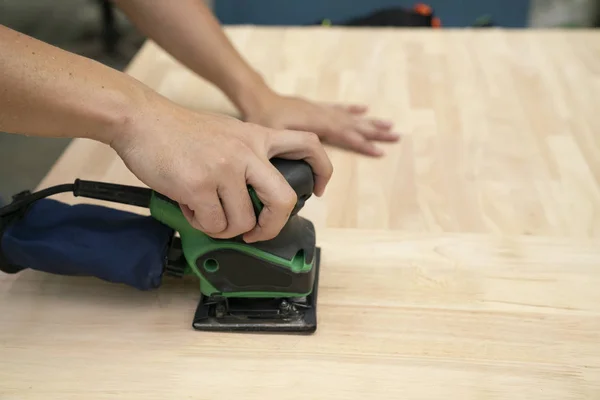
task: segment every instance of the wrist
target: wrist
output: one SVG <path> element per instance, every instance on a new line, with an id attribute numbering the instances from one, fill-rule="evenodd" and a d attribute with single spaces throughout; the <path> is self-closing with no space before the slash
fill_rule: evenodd
<path id="1" fill-rule="evenodd" d="M 228 96 L 240 112 L 243 118 L 245 118 L 250 115 L 254 115 L 261 112 L 272 100 L 278 96 L 265 82 L 260 76 L 256 75 L 256 76 L 242 80 L 239 82 Z"/>
<path id="2" fill-rule="evenodd" d="M 117 89 L 112 93 L 105 112 L 105 119 L 100 133 L 95 139 L 114 148 L 120 143 L 130 141 L 130 137 L 136 132 L 135 128 L 148 113 L 150 98 L 157 95 L 140 84 L 134 83 L 122 89 Z"/>

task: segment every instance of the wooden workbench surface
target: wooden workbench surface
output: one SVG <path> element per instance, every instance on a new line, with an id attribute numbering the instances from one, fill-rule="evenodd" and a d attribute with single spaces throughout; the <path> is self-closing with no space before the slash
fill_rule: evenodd
<path id="1" fill-rule="evenodd" d="M 146 293 L 92 279 L 59 277 L 27 271 L 15 276 L 0 276 L 0 399 L 156 398 L 335 399 L 600 399 L 600 49 L 600 33 L 589 31 L 502 31 L 362 30 L 240 27 L 227 30 L 238 47 L 276 90 L 324 101 L 369 103 L 373 114 L 393 120 L 404 136 L 401 143 L 386 147 L 387 156 L 377 161 L 328 147 L 336 171 L 325 198 L 311 200 L 301 214 L 316 222 L 318 241 L 323 250 L 317 334 L 306 337 L 199 333 L 190 328 L 198 294 L 196 282 L 169 280 L 157 291 Z M 191 108 L 236 113 L 222 94 L 175 62 L 152 43 L 147 43 L 127 71 L 164 95 Z M 41 184 L 45 187 L 79 178 L 140 184 L 110 149 L 90 141 L 75 140 Z M 70 202 L 80 201 L 67 195 L 56 198 Z"/>

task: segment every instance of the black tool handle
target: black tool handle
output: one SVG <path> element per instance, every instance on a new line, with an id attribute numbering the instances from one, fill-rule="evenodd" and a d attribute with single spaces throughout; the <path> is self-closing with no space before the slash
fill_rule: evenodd
<path id="1" fill-rule="evenodd" d="M 303 207 L 306 201 L 311 197 L 314 190 L 314 176 L 310 164 L 303 160 L 292 160 L 277 158 L 275 158 L 270 161 L 282 175 L 295 192 L 297 196 L 297 202 L 291 214 L 292 216 L 297 214 Z"/>

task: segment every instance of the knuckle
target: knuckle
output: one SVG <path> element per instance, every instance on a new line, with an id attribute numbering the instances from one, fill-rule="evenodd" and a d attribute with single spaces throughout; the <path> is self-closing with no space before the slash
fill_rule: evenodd
<path id="1" fill-rule="evenodd" d="M 255 140 L 259 139 L 262 140 L 266 140 L 273 134 L 273 129 L 267 127 L 263 124 L 253 123 L 246 123 L 245 127 L 247 132 L 249 132 L 244 135 L 244 139 L 250 139 Z"/>
<path id="2" fill-rule="evenodd" d="M 247 232 L 251 230 L 255 227 L 256 223 L 256 218 L 253 212 L 251 213 L 246 213 L 241 222 L 240 223 L 240 227 L 243 232 L 243 233 Z"/>
<path id="3" fill-rule="evenodd" d="M 231 144 L 228 149 L 228 158 L 227 156 L 228 164 L 223 166 L 223 170 L 227 172 L 239 174 L 245 167 L 245 163 L 254 153 L 252 143 L 246 143 L 242 141 L 238 141 Z"/>
<path id="4" fill-rule="evenodd" d="M 308 145 L 313 147 L 321 145 L 320 144 L 320 140 L 318 135 L 312 132 L 306 132 L 305 136 L 305 140 Z"/>
<path id="5" fill-rule="evenodd" d="M 251 124 L 252 132 L 252 136 L 257 136 L 262 138 L 266 138 L 272 135 L 277 132 L 277 130 L 273 128 L 269 127 L 264 126 L 266 125 L 260 124 Z"/>
<path id="6" fill-rule="evenodd" d="M 231 224 L 229 231 L 235 236 L 246 233 L 250 231 L 255 227 L 256 223 L 256 219 L 253 213 L 245 213 L 239 216 L 238 220 Z"/>
<path id="7" fill-rule="evenodd" d="M 256 223 L 256 219 L 251 215 L 243 215 L 236 221 L 232 221 L 224 226 L 221 226 L 221 229 L 215 232 L 215 237 L 222 239 L 229 239 L 248 232 L 252 230 Z"/>
<path id="8" fill-rule="evenodd" d="M 230 159 L 224 155 L 218 155 L 213 162 L 213 170 L 220 172 L 229 170 L 231 168 L 232 164 Z"/>
<path id="9" fill-rule="evenodd" d="M 197 198 L 201 198 L 202 194 L 210 187 L 214 186 L 214 181 L 210 175 L 208 174 L 206 170 L 199 170 L 197 173 L 185 180 L 184 187 L 186 187 L 193 196 Z"/>
<path id="10" fill-rule="evenodd" d="M 220 211 L 214 210 L 209 214 L 209 218 L 212 229 L 215 232 L 222 232 L 226 230 L 228 226 L 227 220 L 226 219 L 222 214 Z"/>
<path id="11" fill-rule="evenodd" d="M 297 200 L 297 195 L 295 191 L 290 187 L 283 195 L 283 200 L 287 208 L 291 209 L 296 205 L 298 198 Z"/>
<path id="12" fill-rule="evenodd" d="M 270 148 L 274 146 L 282 135 L 282 131 L 277 129 L 264 129 L 254 135 L 254 143 L 259 144 L 264 148 Z"/>
<path id="13" fill-rule="evenodd" d="M 204 177 L 206 182 L 217 182 L 223 174 L 229 174 L 235 170 L 239 160 L 238 156 L 243 154 L 243 147 L 239 142 L 235 142 L 227 145 L 227 152 L 221 152 L 214 154 L 211 160 L 207 164 L 207 171 Z"/>
<path id="14" fill-rule="evenodd" d="M 297 196 L 294 190 L 286 184 L 286 189 L 282 190 L 280 194 L 275 198 L 275 206 L 280 209 L 288 211 L 291 211 L 295 205 L 297 201 Z"/>
<path id="15" fill-rule="evenodd" d="M 334 169 L 333 163 L 332 163 L 330 158 L 328 156 L 327 159 L 327 170 L 326 172 L 328 177 L 330 177 L 333 175 Z"/>
<path id="16" fill-rule="evenodd" d="M 197 216 L 198 222 L 201 227 L 201 230 L 205 231 L 205 233 L 218 233 L 223 232 L 228 228 L 228 223 L 222 212 L 217 205 L 212 205 L 206 212 L 202 213 Z"/>

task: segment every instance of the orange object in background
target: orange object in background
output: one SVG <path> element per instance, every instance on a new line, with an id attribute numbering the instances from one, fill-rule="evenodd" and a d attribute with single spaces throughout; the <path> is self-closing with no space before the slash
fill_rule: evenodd
<path id="1" fill-rule="evenodd" d="M 434 17 L 433 14 L 433 10 L 429 5 L 422 3 L 418 3 L 413 7 L 413 11 L 423 16 L 430 17 L 432 17 L 432 27 L 437 28 L 441 27 L 441 21 L 439 17 Z"/>
<path id="2" fill-rule="evenodd" d="M 429 5 L 421 3 L 417 3 L 414 7 L 414 11 L 422 15 L 427 16 L 431 16 L 433 12 L 431 7 Z"/>

